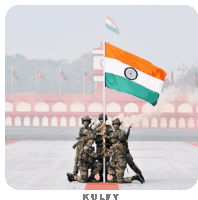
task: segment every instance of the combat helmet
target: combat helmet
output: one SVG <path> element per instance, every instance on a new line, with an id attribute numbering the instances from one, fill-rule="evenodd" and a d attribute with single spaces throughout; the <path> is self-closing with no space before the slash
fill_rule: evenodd
<path id="1" fill-rule="evenodd" d="M 117 118 L 112 121 L 112 125 L 117 124 L 121 125 L 123 123 L 121 122 L 120 122 L 119 118 Z"/>
<path id="2" fill-rule="evenodd" d="M 82 123 L 82 125 L 84 121 L 89 121 L 90 124 L 92 119 L 93 118 L 88 117 L 90 116 L 86 116 L 82 118 L 81 117 Z"/>
<path id="3" fill-rule="evenodd" d="M 98 120 L 103 120 L 103 113 L 101 113 L 100 115 L 99 113 Z M 106 114 L 105 113 L 105 122 L 108 118 Z"/>

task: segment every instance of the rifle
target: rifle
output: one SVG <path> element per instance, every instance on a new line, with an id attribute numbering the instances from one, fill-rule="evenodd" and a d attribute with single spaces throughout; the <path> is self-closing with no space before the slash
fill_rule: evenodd
<path id="1" fill-rule="evenodd" d="M 130 129 L 133 127 L 129 126 L 127 133 L 127 137 L 126 135 L 127 139 L 128 140 L 130 133 Z"/>

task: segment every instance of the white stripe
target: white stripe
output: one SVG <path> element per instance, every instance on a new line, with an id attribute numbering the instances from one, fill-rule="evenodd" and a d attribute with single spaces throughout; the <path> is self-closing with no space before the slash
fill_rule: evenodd
<path id="1" fill-rule="evenodd" d="M 123 77 L 130 81 L 132 81 L 145 87 L 151 90 L 160 94 L 161 92 L 162 87 L 164 83 L 164 81 L 158 79 L 147 74 L 143 72 L 138 70 L 135 68 L 138 74 L 137 79 L 133 80 L 130 80 L 125 77 L 124 70 L 129 67 L 131 67 L 128 65 L 123 63 L 118 60 L 106 57 L 105 56 L 105 60 L 106 72 L 109 73 Z"/>
<path id="2" fill-rule="evenodd" d="M 106 23 L 110 26 L 118 30 L 115 24 L 110 20 L 106 18 Z"/>

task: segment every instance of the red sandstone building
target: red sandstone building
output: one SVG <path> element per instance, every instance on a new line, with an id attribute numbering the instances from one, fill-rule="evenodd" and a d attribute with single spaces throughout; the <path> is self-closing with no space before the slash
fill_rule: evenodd
<path id="1" fill-rule="evenodd" d="M 87 115 L 91 116 L 95 124 L 97 123 L 97 117 L 103 110 L 103 97 L 102 93 L 103 77 L 103 71 L 101 67 L 101 63 L 103 52 L 102 45 L 98 48 L 93 49 L 94 60 L 92 73 L 94 77 L 95 89 L 95 94 L 5 94 L 5 125 L 8 126 L 81 126 L 81 117 Z M 111 123 L 112 118 L 119 117 L 123 122 L 122 126 L 126 127 L 133 123 L 133 127 L 148 128 L 198 128 L 198 95 L 195 94 L 186 96 L 173 96 L 161 94 L 157 105 L 153 107 L 153 106 L 146 102 L 133 96 L 124 93 L 120 93 L 106 88 L 106 112 L 109 117 L 107 123 Z"/>

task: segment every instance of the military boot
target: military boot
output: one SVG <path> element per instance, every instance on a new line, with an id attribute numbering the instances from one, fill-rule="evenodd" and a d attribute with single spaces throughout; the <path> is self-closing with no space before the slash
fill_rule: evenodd
<path id="1" fill-rule="evenodd" d="M 136 175 L 132 177 L 132 181 L 137 180 L 141 182 L 143 184 L 144 181 L 142 179 L 139 174 L 136 174 Z"/>
<path id="2" fill-rule="evenodd" d="M 143 181 L 144 183 L 145 181 L 145 180 L 141 172 L 139 173 L 138 174 Z"/>
<path id="3" fill-rule="evenodd" d="M 74 179 L 74 175 L 73 174 L 68 172 L 67 175 L 69 183 L 70 182 L 75 181 Z"/>
<path id="4" fill-rule="evenodd" d="M 110 180 L 107 181 L 110 183 L 116 183 L 117 181 L 117 179 L 116 174 L 112 174 L 113 178 Z"/>

